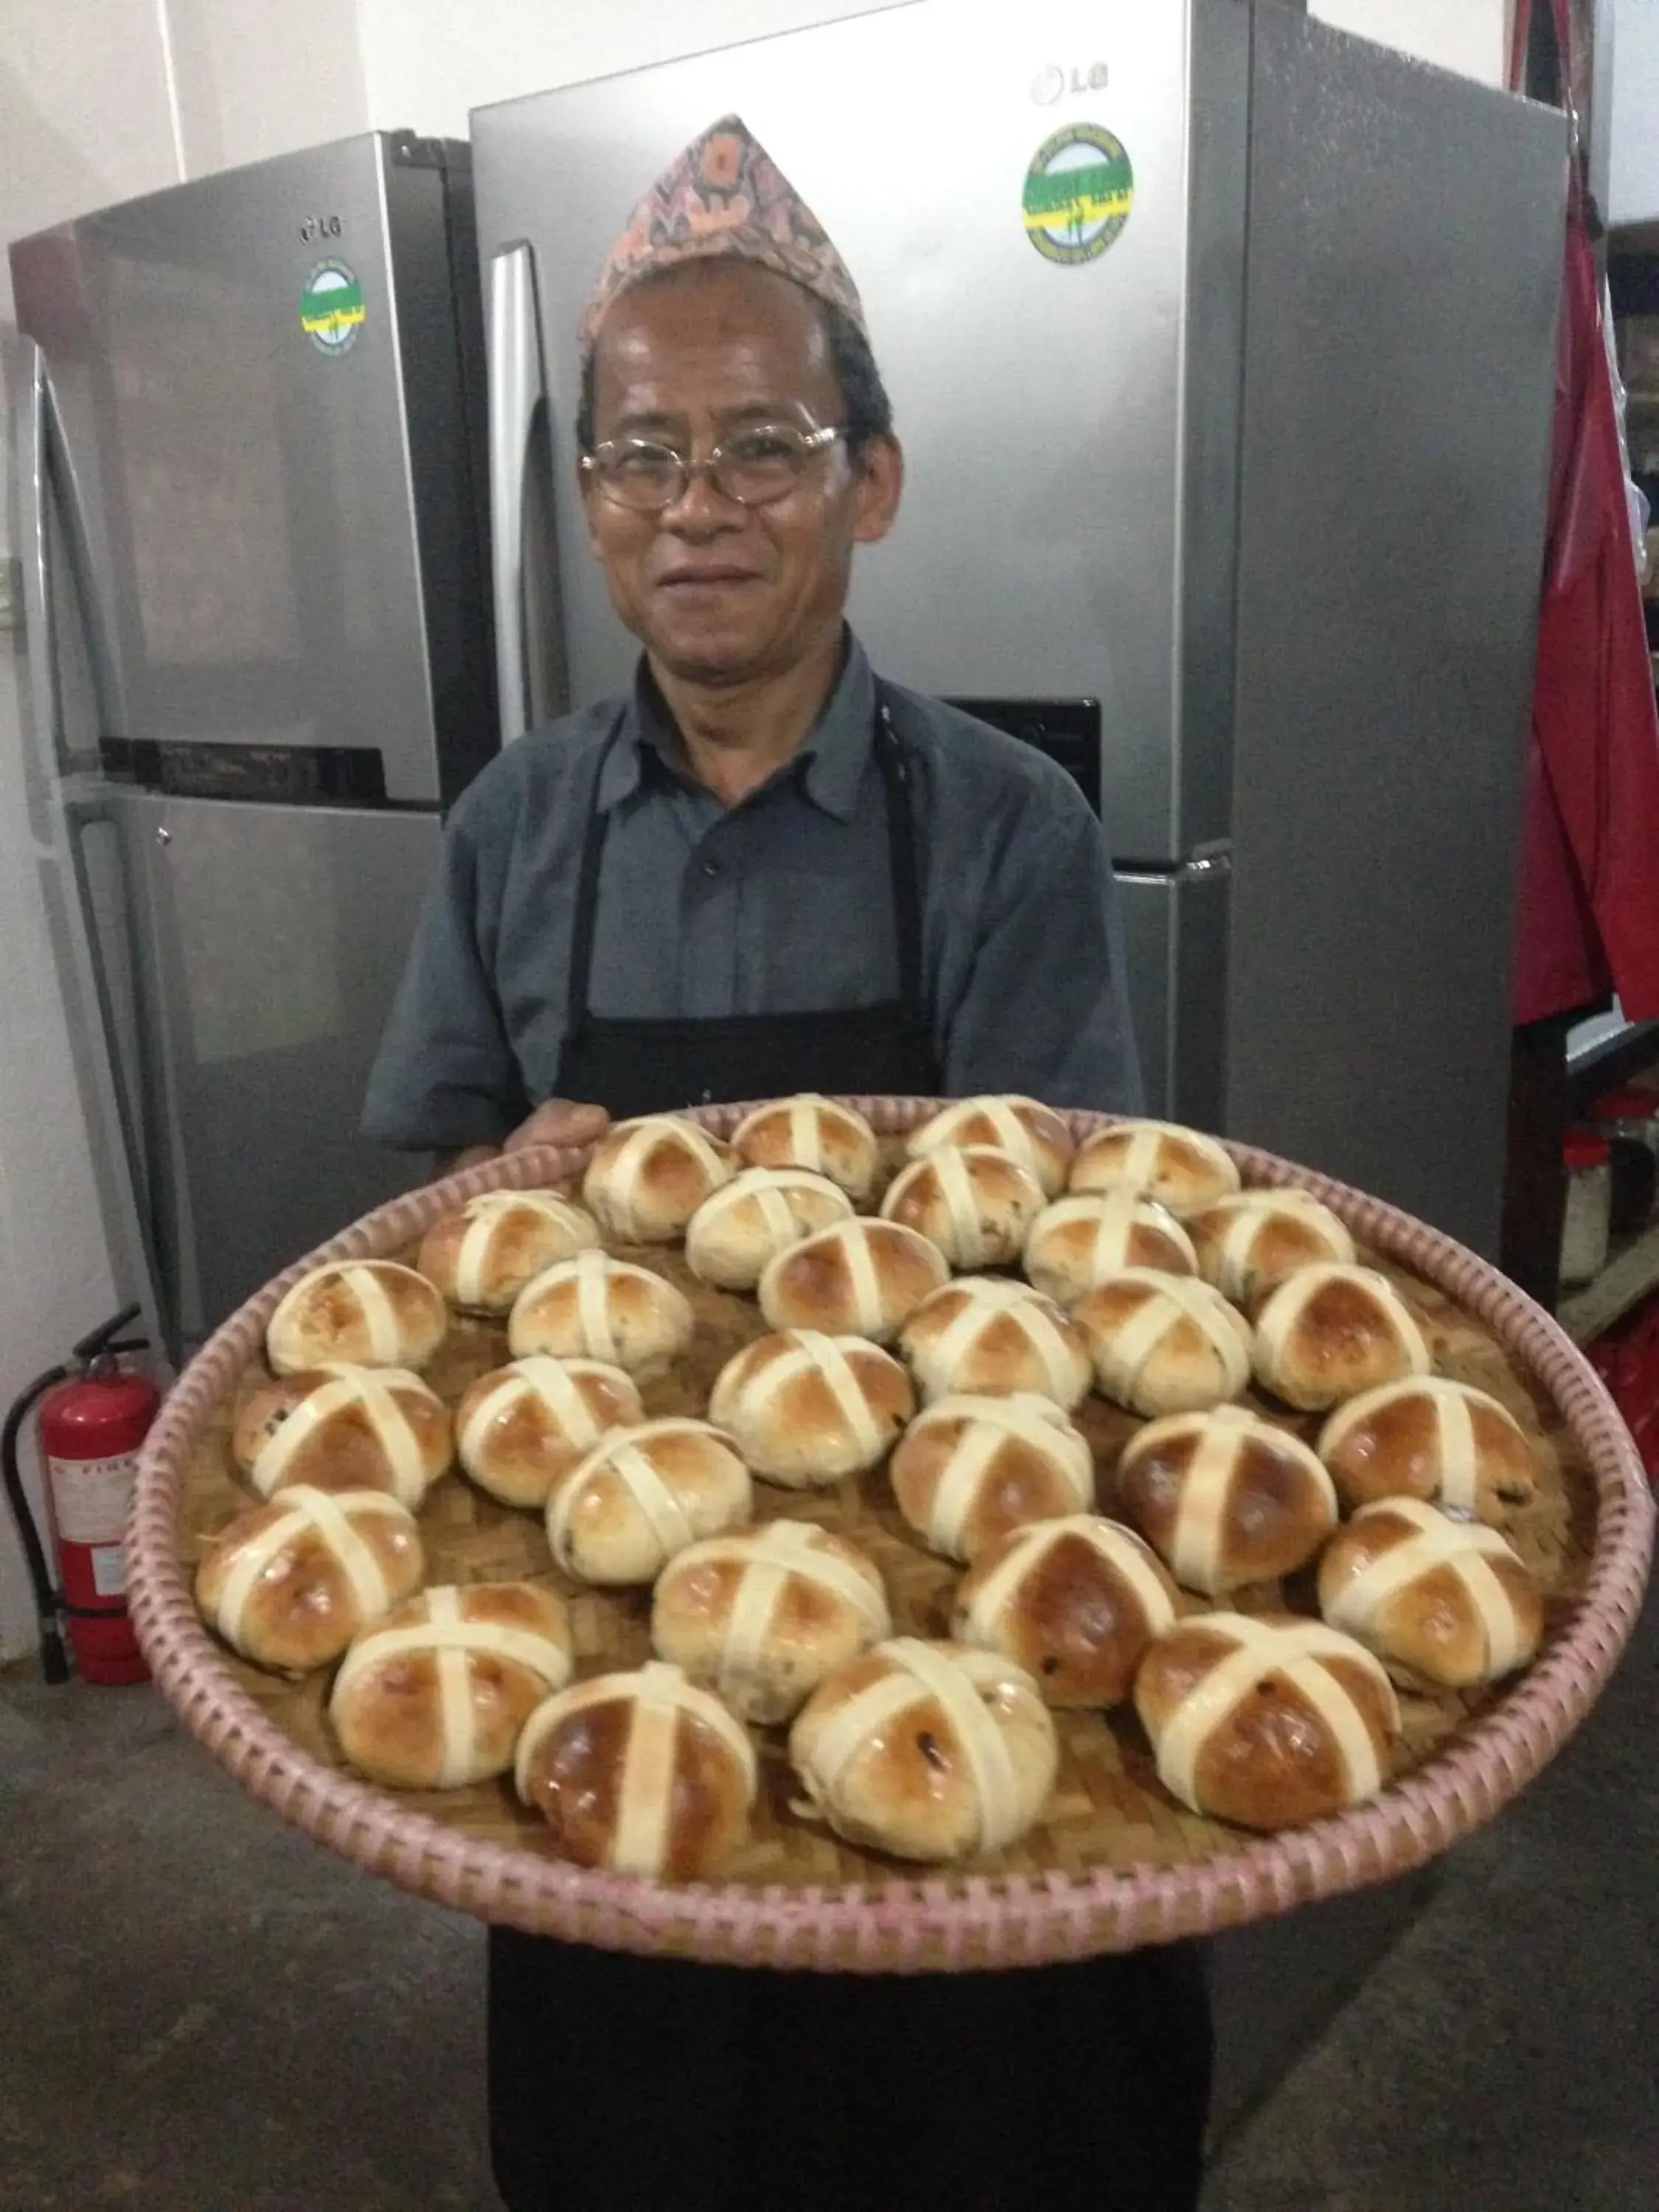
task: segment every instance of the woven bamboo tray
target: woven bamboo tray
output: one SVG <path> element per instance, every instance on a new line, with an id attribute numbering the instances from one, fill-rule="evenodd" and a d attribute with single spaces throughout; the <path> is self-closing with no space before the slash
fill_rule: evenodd
<path id="1" fill-rule="evenodd" d="M 862 1971 L 958 1970 L 1072 1960 L 1238 1924 L 1407 1871 L 1490 1818 L 1545 1765 L 1583 1718 L 1615 1664 L 1640 1606 L 1652 1538 L 1653 1502 L 1628 1434 L 1594 1372 L 1544 1312 L 1464 1249 L 1380 1202 L 1247 1147 L 1231 1146 L 1249 1186 L 1299 1185 L 1325 1200 L 1407 1295 L 1426 1327 L 1437 1371 L 1481 1386 L 1504 1401 L 1534 1437 L 1541 1482 L 1504 1528 L 1547 1591 L 1547 1643 L 1534 1667 L 1501 1695 L 1404 1697 L 1402 1772 L 1377 1798 L 1348 1814 L 1264 1839 L 1186 1813 L 1163 1792 L 1133 1714 L 1060 1713 L 1061 1771 L 1042 1822 L 1015 1848 L 964 1869 L 922 1874 L 844 1844 L 796 1817 L 781 1730 L 767 1733 L 753 1838 L 715 1882 L 677 1886 L 580 1869 L 552 1856 L 544 1829 L 501 1783 L 448 1793 L 393 1794 L 342 1769 L 325 1720 L 325 1674 L 292 1685 L 246 1666 L 209 1636 L 190 1595 L 195 1565 L 208 1539 L 252 1498 L 234 1474 L 228 1440 L 240 1394 L 260 1377 L 264 1325 L 289 1284 L 322 1260 L 408 1255 L 427 1225 L 480 1190 L 568 1182 L 586 1165 L 583 1152 L 523 1152 L 394 1200 L 288 1270 L 217 1330 L 170 1394 L 143 1451 L 127 1538 L 133 1620 L 158 1685 L 189 1728 L 255 1796 L 361 1868 L 488 1921 L 621 1949 L 766 1966 Z M 502 1508 L 455 1475 L 436 1486 L 420 1513 L 431 1582 L 533 1577 L 567 1595 L 582 1674 L 647 1657 L 649 1594 L 582 1592 L 552 1568 L 539 1517 Z M 878 1473 L 826 1496 L 756 1488 L 759 1516 L 809 1517 L 855 1535 L 884 1571 L 898 1632 L 942 1633 L 957 1570 L 918 1548 Z M 645 1392 L 648 1412 L 702 1411 L 718 1367 L 764 1326 L 753 1303 L 696 1285 L 677 1247 L 636 1253 L 694 1297 L 697 1335 L 684 1370 Z M 447 1401 L 506 1355 L 501 1328 L 462 1319 L 427 1374 Z M 1092 1396 L 1078 1416 L 1095 1448 L 1101 1510 L 1112 1511 L 1116 1459 L 1136 1420 Z M 893 1146 L 939 1102 L 853 1099 Z M 1237 1595 L 1240 1610 L 1313 1609 L 1305 1589 L 1266 1583 Z M 695 1117 L 725 1135 L 744 1109 L 712 1108 Z M 1257 1408 L 1310 1436 L 1318 1425 L 1263 1402 Z M 1109 1117 L 1070 1115 L 1079 1137 Z"/>

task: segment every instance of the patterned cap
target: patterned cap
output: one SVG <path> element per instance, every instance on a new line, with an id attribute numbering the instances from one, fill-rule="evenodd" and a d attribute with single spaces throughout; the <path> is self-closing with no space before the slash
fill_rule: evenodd
<path id="1" fill-rule="evenodd" d="M 851 275 L 818 221 L 738 116 L 730 113 L 712 125 L 678 155 L 640 201 L 609 255 L 582 321 L 583 348 L 591 348 L 605 313 L 618 294 L 645 276 L 695 259 L 726 256 L 753 262 L 784 276 L 844 312 L 861 331 L 866 328 L 862 306 Z"/>

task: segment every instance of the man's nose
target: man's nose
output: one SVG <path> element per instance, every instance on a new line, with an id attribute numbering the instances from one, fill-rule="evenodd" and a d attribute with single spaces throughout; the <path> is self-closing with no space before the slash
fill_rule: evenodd
<path id="1" fill-rule="evenodd" d="M 745 526 L 749 510 L 719 490 L 705 462 L 690 467 L 684 485 L 678 496 L 660 512 L 663 527 L 688 538 L 703 538 Z"/>

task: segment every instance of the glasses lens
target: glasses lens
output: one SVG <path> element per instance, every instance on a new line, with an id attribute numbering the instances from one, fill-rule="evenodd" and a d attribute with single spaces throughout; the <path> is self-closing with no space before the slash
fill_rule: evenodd
<path id="1" fill-rule="evenodd" d="M 802 434 L 784 425 L 741 431 L 722 442 L 716 481 L 729 497 L 746 504 L 763 505 L 785 496 L 798 483 L 810 453 Z"/>
<path id="2" fill-rule="evenodd" d="M 660 508 L 677 498 L 684 476 L 680 459 L 672 449 L 644 441 L 629 441 L 601 448 L 596 457 L 606 490 L 622 504 L 647 510 Z"/>

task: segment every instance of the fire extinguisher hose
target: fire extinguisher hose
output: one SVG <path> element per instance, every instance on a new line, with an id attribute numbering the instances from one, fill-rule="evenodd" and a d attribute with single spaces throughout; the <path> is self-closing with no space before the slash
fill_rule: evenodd
<path id="1" fill-rule="evenodd" d="M 59 1364 L 36 1378 L 13 1404 L 0 1431 L 0 1474 L 21 1540 L 35 1601 L 40 1629 L 43 1671 L 47 1683 L 56 1685 L 68 1681 L 69 1669 L 61 1624 L 62 1599 L 51 1577 L 46 1554 L 22 1481 L 19 1457 L 19 1443 L 24 1422 L 35 1403 L 50 1389 L 76 1370 Z"/>

